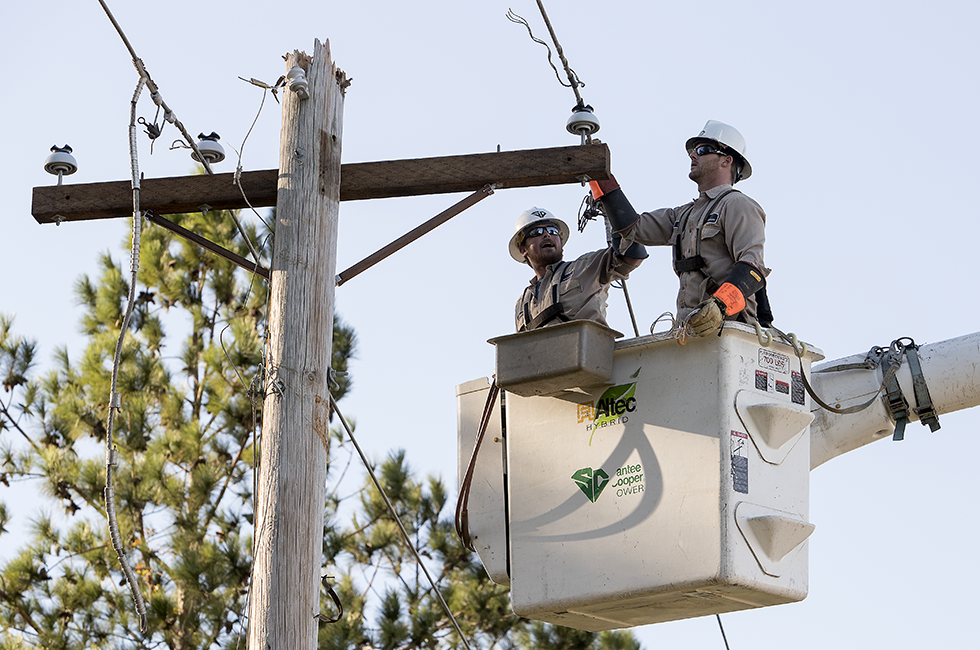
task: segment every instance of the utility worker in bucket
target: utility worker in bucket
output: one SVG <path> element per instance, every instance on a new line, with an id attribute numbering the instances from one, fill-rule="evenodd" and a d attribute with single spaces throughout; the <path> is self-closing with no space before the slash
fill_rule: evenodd
<path id="1" fill-rule="evenodd" d="M 687 324 L 695 336 L 706 336 L 719 331 L 724 320 L 759 321 L 764 327 L 772 326 L 772 316 L 765 290 L 765 278 L 770 272 L 763 260 L 766 215 L 758 203 L 732 186 L 752 175 L 752 168 L 746 156 L 745 139 L 734 127 L 710 119 L 699 134 L 687 140 L 686 149 L 691 162 L 689 176 L 698 186 L 699 196 L 685 205 L 637 214 L 614 179 L 592 183 L 593 197 L 598 200 L 611 223 L 629 224 L 619 230 L 622 247 L 637 242 L 647 245 L 672 245 L 674 253 L 673 267 L 681 282 L 676 304 L 678 321 Z"/>
<path id="2" fill-rule="evenodd" d="M 572 261 L 563 261 L 563 247 L 569 236 L 569 227 L 547 210 L 534 207 L 524 212 L 518 219 L 508 248 L 511 256 L 515 261 L 528 264 L 535 274 L 516 305 L 516 326 L 518 333 L 573 320 L 591 320 L 605 326 L 606 305 L 609 286 L 613 281 L 626 278 L 648 255 L 642 244 L 632 243 L 621 255 L 618 250 L 619 236 L 614 235 L 613 245 L 601 250 L 587 253 Z M 611 225 L 614 230 L 630 227 L 631 221 Z"/>

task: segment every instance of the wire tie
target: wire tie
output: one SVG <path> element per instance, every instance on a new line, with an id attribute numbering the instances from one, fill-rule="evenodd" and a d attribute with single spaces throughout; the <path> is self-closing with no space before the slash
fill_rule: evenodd
<path id="1" fill-rule="evenodd" d="M 110 408 L 114 408 L 117 409 L 121 408 L 121 394 L 118 392 L 114 392 L 110 399 Z"/>
<path id="2" fill-rule="evenodd" d="M 256 86 L 266 89 L 272 89 L 273 87 L 262 81 L 254 78 L 247 79 L 239 76 L 241 80 Z"/>
<path id="3" fill-rule="evenodd" d="M 285 384 L 282 380 L 277 378 L 273 380 L 270 384 L 270 388 L 272 393 L 280 397 L 284 395 L 285 388 Z"/>

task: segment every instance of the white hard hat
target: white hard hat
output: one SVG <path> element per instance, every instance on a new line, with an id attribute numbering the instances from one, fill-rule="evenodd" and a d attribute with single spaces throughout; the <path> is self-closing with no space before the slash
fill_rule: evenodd
<path id="1" fill-rule="evenodd" d="M 553 223 L 559 228 L 559 236 L 563 246 L 567 241 L 569 234 L 569 228 L 563 221 L 557 218 L 549 210 L 533 207 L 521 214 L 516 223 L 514 233 L 510 240 L 508 249 L 512 258 L 520 263 L 525 263 L 525 256 L 519 251 L 519 244 L 521 243 L 523 230 L 533 223 L 544 221 Z"/>
<path id="2" fill-rule="evenodd" d="M 687 140 L 685 150 L 690 151 L 703 141 L 708 140 L 713 141 L 736 153 L 740 159 L 742 166 L 741 172 L 737 180 L 744 180 L 751 176 L 752 168 L 746 156 L 746 143 L 744 138 L 738 130 L 731 126 L 714 120 L 708 120 L 702 130 L 698 135 Z"/>

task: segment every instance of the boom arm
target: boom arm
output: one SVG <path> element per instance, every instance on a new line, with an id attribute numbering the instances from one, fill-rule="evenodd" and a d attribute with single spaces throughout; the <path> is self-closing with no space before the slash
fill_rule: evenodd
<path id="1" fill-rule="evenodd" d="M 940 415 L 980 405 L 980 332 L 937 343 L 919 346 L 918 353 L 921 368 L 936 414 Z M 815 418 L 811 425 L 810 470 L 837 456 L 890 435 L 896 424 L 883 399 L 876 399 L 868 408 L 853 414 L 841 415 L 814 405 Z M 883 375 L 883 368 L 834 370 L 839 367 L 860 364 L 867 356 L 859 354 L 814 366 L 811 382 L 815 392 L 824 402 L 836 408 L 845 408 L 864 403 L 878 393 Z M 904 359 L 896 375 L 902 394 L 909 405 L 909 420 L 919 420 L 914 411 L 916 404 L 912 373 L 909 363 Z"/>

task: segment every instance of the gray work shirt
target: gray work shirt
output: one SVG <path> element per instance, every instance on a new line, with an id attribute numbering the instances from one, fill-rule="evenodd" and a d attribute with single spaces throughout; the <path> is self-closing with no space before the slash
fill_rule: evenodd
<path id="1" fill-rule="evenodd" d="M 605 249 L 587 253 L 570 262 L 561 261 L 548 266 L 545 275 L 539 280 L 533 277 L 516 304 L 515 322 L 517 331 L 522 331 L 526 324 L 557 302 L 561 304 L 561 317 L 552 318 L 538 327 L 543 327 L 559 324 L 568 320 L 591 320 L 608 327 L 605 319 L 609 284 L 616 280 L 627 278 L 634 266 L 627 263 L 621 255 L 610 247 Z"/>
<path id="2" fill-rule="evenodd" d="M 645 245 L 673 245 L 680 234 L 681 257 L 686 258 L 701 254 L 705 265 L 701 270 L 679 272 L 680 286 L 676 302 L 678 319 L 683 319 L 725 281 L 737 262 L 746 262 L 767 276 L 771 272 L 764 265 L 765 222 L 766 216 L 759 204 L 741 192 L 732 190 L 732 185 L 724 184 L 700 193 L 694 201 L 675 208 L 664 208 L 651 212 L 643 212 L 634 226 L 623 234 L 620 251 L 635 241 Z M 755 321 L 757 306 L 755 298 L 747 296 L 745 315 Z"/>

